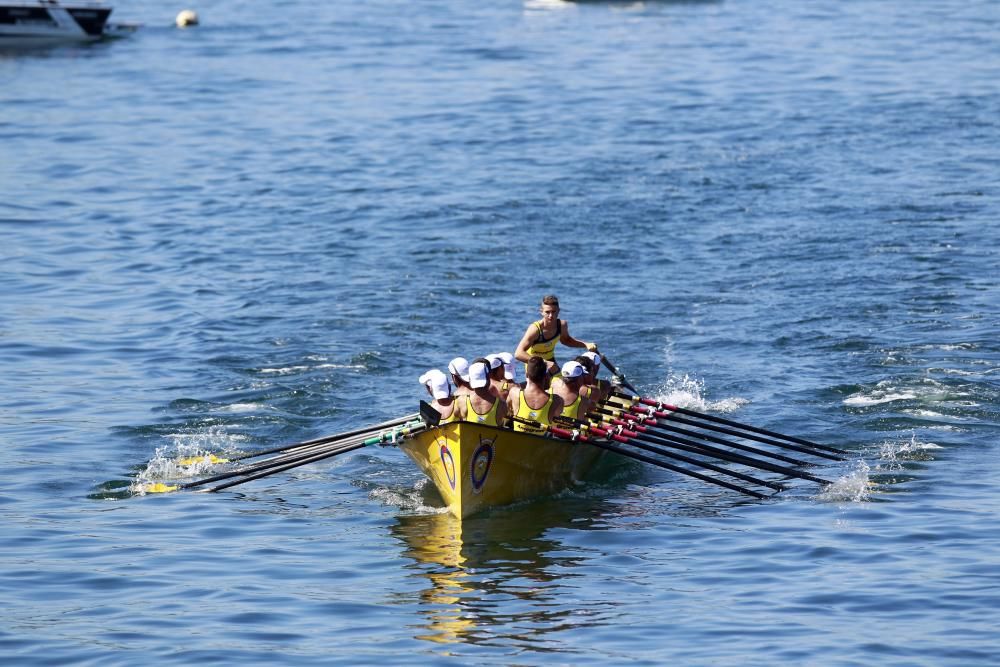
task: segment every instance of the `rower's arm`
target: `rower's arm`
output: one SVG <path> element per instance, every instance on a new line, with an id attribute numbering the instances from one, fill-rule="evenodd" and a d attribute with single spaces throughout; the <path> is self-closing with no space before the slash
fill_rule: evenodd
<path id="1" fill-rule="evenodd" d="M 553 423 L 557 417 L 561 416 L 564 405 L 564 400 L 561 396 L 554 394 L 552 397 L 552 403 L 549 412 L 550 423 Z"/>
<path id="2" fill-rule="evenodd" d="M 508 414 L 512 417 L 516 415 L 519 396 L 521 390 L 518 385 L 514 385 L 508 393 L 506 404 L 508 410 Z"/>
<path id="3" fill-rule="evenodd" d="M 582 341 L 577 339 L 570 335 L 567 321 L 563 319 L 562 323 L 560 341 L 564 346 L 579 348 L 585 348 L 591 351 L 595 351 L 597 348 L 596 343 Z"/>
<path id="4" fill-rule="evenodd" d="M 530 360 L 530 355 L 528 351 L 535 339 L 537 330 L 533 323 L 527 327 L 527 328 L 514 354 L 515 359 L 520 361 L 526 363 Z"/>
<path id="5" fill-rule="evenodd" d="M 507 424 L 507 416 L 508 414 L 507 409 L 508 407 L 506 402 L 500 398 L 498 398 L 498 403 L 496 411 L 496 415 L 497 425 L 500 427 L 512 428 L 513 425 Z"/>

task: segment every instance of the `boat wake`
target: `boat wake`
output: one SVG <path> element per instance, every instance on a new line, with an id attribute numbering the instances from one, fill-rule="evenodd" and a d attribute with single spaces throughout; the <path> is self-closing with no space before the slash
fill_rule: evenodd
<path id="1" fill-rule="evenodd" d="M 440 504 L 441 500 L 429 479 L 421 477 L 411 486 L 389 486 L 373 485 L 368 490 L 369 498 L 386 506 L 399 508 L 403 513 L 411 515 L 428 515 L 445 514 L 449 512 L 448 507 Z"/>

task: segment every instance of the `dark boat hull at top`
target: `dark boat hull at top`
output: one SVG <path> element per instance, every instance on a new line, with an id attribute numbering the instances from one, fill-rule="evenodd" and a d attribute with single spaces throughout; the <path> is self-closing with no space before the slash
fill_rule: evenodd
<path id="1" fill-rule="evenodd" d="M 108 23 L 113 8 L 98 3 L 90 2 L 77 2 L 70 4 L 63 4 L 53 0 L 24 0 L 11 2 L 0 0 L 0 48 L 7 47 L 18 48 L 66 43 L 96 41 L 118 30 L 118 26 L 113 26 Z"/>

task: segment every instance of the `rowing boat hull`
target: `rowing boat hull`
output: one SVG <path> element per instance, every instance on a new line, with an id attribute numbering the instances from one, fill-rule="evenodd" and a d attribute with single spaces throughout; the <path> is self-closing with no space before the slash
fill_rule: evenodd
<path id="1" fill-rule="evenodd" d="M 578 483 L 600 456 L 601 450 L 595 447 L 563 440 L 546 438 L 468 422 L 454 422 L 421 432 L 399 443 L 399 447 L 419 466 L 435 485 L 453 516 L 464 518 L 490 508 L 552 494 Z"/>

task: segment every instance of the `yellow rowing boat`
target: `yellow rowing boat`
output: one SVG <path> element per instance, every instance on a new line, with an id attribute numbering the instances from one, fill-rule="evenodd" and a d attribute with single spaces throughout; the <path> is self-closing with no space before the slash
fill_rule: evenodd
<path id="1" fill-rule="evenodd" d="M 452 422 L 422 431 L 397 444 L 424 472 L 434 483 L 451 513 L 461 519 L 490 508 L 555 493 L 579 482 L 603 451 L 587 444 L 549 438 L 468 422 Z"/>

